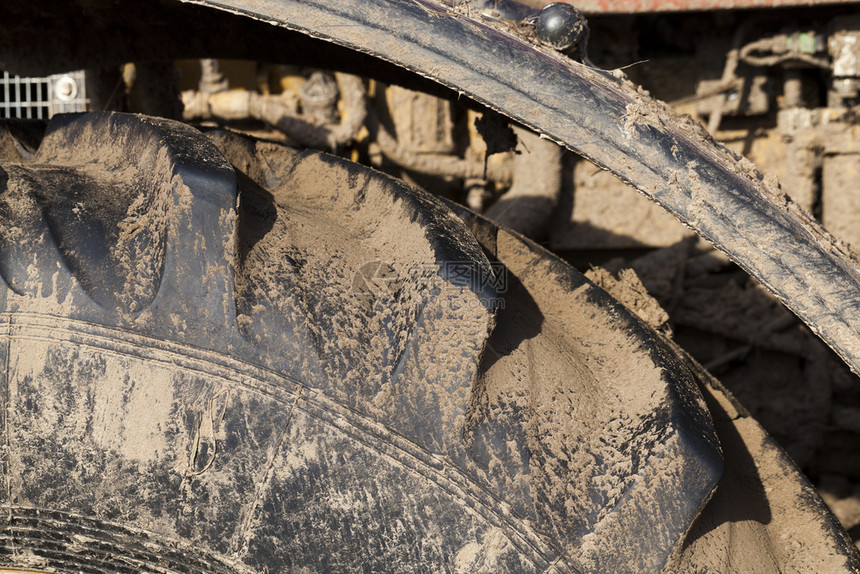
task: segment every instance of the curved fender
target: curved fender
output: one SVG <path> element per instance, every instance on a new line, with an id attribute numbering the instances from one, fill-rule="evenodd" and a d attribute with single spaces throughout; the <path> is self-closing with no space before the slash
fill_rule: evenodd
<path id="1" fill-rule="evenodd" d="M 692 118 L 680 116 L 630 83 L 539 46 L 510 26 L 481 19 L 475 11 L 419 0 L 193 0 L 197 3 L 258 19 L 372 55 L 432 79 L 502 113 L 573 150 L 637 188 L 721 250 L 764 285 L 837 352 L 856 373 L 860 373 L 860 275 L 857 257 L 791 201 L 773 180 L 764 177 L 748 162 L 714 141 Z"/>

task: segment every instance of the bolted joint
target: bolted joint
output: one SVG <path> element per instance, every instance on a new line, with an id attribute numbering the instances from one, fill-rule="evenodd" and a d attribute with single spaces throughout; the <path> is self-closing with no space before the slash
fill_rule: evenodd
<path id="1" fill-rule="evenodd" d="M 570 4 L 560 2 L 547 5 L 541 11 L 537 18 L 536 27 L 536 34 L 539 41 L 543 44 L 559 51 L 565 52 L 577 48 L 583 49 L 588 36 L 588 27 L 587 22 L 582 12 Z"/>

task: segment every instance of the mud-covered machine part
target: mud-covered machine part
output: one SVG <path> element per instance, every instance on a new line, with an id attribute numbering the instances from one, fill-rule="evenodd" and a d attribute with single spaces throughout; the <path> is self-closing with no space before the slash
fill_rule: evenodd
<path id="1" fill-rule="evenodd" d="M 317 571 L 660 571 L 664 566 L 709 572 L 738 562 L 728 541 L 739 534 L 775 541 L 795 527 L 822 533 L 785 555 L 762 547 L 744 559 L 796 568 L 826 562 L 833 571 L 856 564 L 853 549 L 800 473 L 727 393 L 611 297 L 546 251 L 457 206 L 448 206 L 393 179 L 344 160 L 217 131 L 206 136 L 183 124 L 136 115 L 56 116 L 32 162 L 4 160 L 0 242 L 7 366 L 4 371 L 6 490 L 3 561 L 9 566 L 82 571 L 269 572 L 301 567 Z M 725 521 L 745 496 L 751 525 Z M 763 492 L 771 487 L 790 492 L 775 504 Z M 745 449 L 764 449 L 750 461 Z"/>
<path id="2" fill-rule="evenodd" d="M 778 571 L 859 571 L 858 553 L 800 472 L 732 398 L 691 360 L 573 269 L 515 233 L 370 170 L 330 156 L 142 116 L 98 114 L 55 117 L 34 158 L 4 156 L 0 173 L 0 269 L 5 332 L 3 556 L 7 568 L 91 572 L 459 571 L 468 572 L 733 571 L 763 567 Z M 635 184 L 723 249 L 768 286 L 856 367 L 857 272 L 854 257 L 739 159 L 621 81 L 438 5 L 416 1 L 262 4 L 252 16 L 365 52 L 436 80 L 576 150 Z M 780 249 L 760 249 L 763 235 Z"/>

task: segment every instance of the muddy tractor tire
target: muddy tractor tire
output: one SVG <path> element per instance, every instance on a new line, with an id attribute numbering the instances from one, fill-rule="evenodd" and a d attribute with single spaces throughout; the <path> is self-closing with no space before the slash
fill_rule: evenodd
<path id="1" fill-rule="evenodd" d="M 26 159 L 7 145 L 0 164 L 0 300 L 3 316 L 3 506 L 0 515 L 0 568 L 41 572 L 599 572 L 860 571 L 854 547 L 788 457 L 724 390 L 682 352 L 574 269 L 519 235 L 368 168 L 328 155 L 143 116 L 93 114 L 54 117 L 37 151 Z"/>

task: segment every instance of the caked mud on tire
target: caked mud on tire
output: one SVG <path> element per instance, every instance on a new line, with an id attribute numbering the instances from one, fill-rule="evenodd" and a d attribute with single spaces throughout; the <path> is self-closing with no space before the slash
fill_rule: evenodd
<path id="1" fill-rule="evenodd" d="M 5 158 L 0 169 L 0 304 L 3 314 L 3 506 L 0 512 L 0 565 L 59 572 L 578 572 L 733 571 L 748 564 L 797 571 L 858 571 L 854 550 L 809 486 L 780 450 L 717 385 L 616 301 L 568 266 L 522 238 L 368 169 L 330 156 L 216 131 L 206 136 L 183 124 L 134 116 L 96 114 L 55 118 L 33 159 Z"/>

